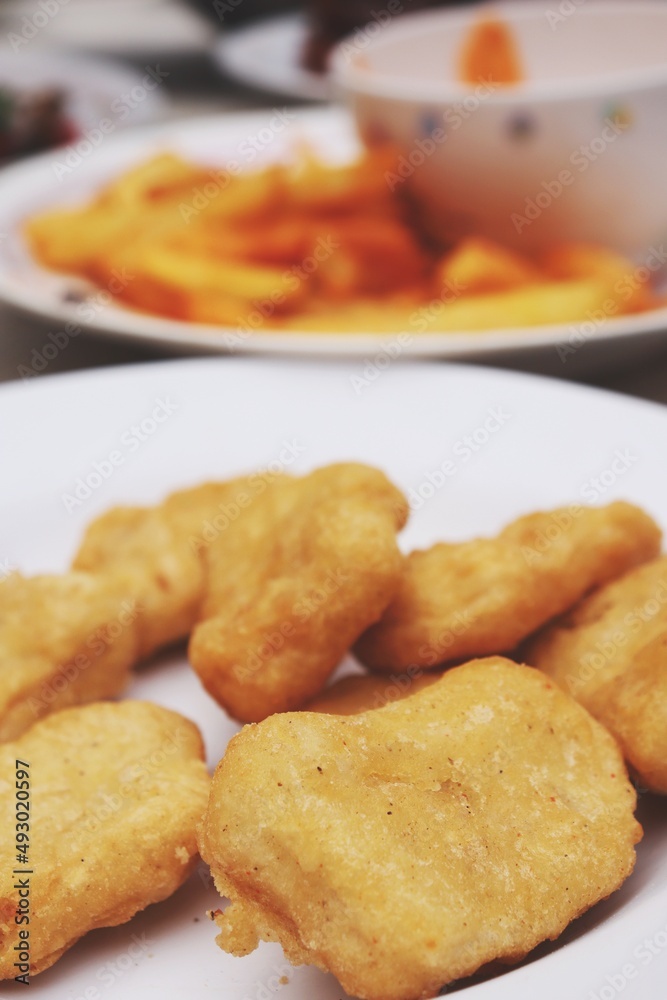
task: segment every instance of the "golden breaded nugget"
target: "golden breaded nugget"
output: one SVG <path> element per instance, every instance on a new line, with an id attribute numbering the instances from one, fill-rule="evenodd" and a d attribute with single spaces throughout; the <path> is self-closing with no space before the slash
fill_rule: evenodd
<path id="1" fill-rule="evenodd" d="M 205 591 L 205 573 L 200 551 L 202 547 L 201 535 L 205 525 L 216 517 L 220 508 L 242 486 L 243 479 L 228 482 L 208 483 L 176 492 L 154 507 L 116 507 L 100 516 L 89 525 L 73 563 L 74 568 L 105 574 L 141 606 L 139 623 L 139 657 L 145 657 L 160 647 L 188 636 L 198 618 Z"/>
<path id="2" fill-rule="evenodd" d="M 70 572 L 61 576 L 45 575 L 26 578 L 15 572 L 0 584 L 0 741 L 14 739 L 40 718 L 65 707 L 116 695 L 125 687 L 130 669 L 137 657 L 137 629 L 141 610 L 105 580 L 83 572 Z"/>
<path id="3" fill-rule="evenodd" d="M 496 657 L 454 668 L 426 689 L 386 707 L 347 717 L 302 712 L 274 716 L 234 737 L 217 769 L 198 842 L 220 892 L 232 902 L 217 918 L 220 947 L 238 956 L 251 952 L 260 940 L 279 941 L 293 964 L 314 964 L 335 974 L 348 994 L 368 1000 L 413 1000 L 434 995 L 443 984 L 470 974 L 491 960 L 517 961 L 543 940 L 556 938 L 571 920 L 619 887 L 632 870 L 641 828 L 634 818 L 635 795 L 614 739 L 579 705 L 539 672 Z"/>
<path id="4" fill-rule="evenodd" d="M 380 621 L 361 638 L 354 649 L 361 662 L 376 671 L 406 671 L 410 666 L 426 667 L 467 657 L 512 650 L 524 638 L 554 616 L 563 612 L 592 588 L 657 555 L 662 534 L 653 520 L 639 508 L 621 501 L 599 508 L 572 507 L 526 515 L 511 523 L 494 539 L 483 538 L 460 544 L 440 543 L 425 551 L 414 551 L 408 558 L 399 590 Z"/>
<path id="5" fill-rule="evenodd" d="M 441 677 L 440 673 L 413 672 L 415 673 L 389 676 L 369 674 L 347 676 L 337 681 L 303 706 L 303 710 L 338 715 L 354 715 L 377 708 L 411 695 L 436 682 Z"/>
<path id="6" fill-rule="evenodd" d="M 201 560 L 187 545 L 187 540 L 175 530 L 161 508 L 117 507 L 100 516 L 89 525 L 73 563 L 74 568 L 104 575 L 137 602 L 142 612 L 138 622 L 140 643 L 139 658 L 147 657 L 158 648 L 187 635 L 196 620 L 204 593 L 204 575 Z"/>
<path id="7" fill-rule="evenodd" d="M 242 721 L 258 721 L 275 712 L 296 708 L 319 691 L 356 638 L 380 616 L 396 589 L 403 561 L 396 544 L 396 532 L 404 523 L 408 509 L 404 497 L 379 471 L 358 463 L 330 465 L 299 479 L 283 477 L 266 488 L 208 547 L 209 581 L 202 622 L 193 633 L 189 650 L 191 661 L 207 690 L 231 715 Z"/>
<path id="8" fill-rule="evenodd" d="M 550 624 L 527 643 L 521 652 L 526 661 L 548 673 L 609 729 L 618 740 L 632 769 L 647 788 L 656 792 L 667 793 L 667 555 L 630 572 L 586 597 L 564 617 Z"/>
<path id="9" fill-rule="evenodd" d="M 0 978 L 12 978 L 19 974 L 14 963 L 23 960 L 18 915 L 29 914 L 29 958 L 19 972 L 35 974 L 48 968 L 88 930 L 121 924 L 150 904 L 167 898 L 185 881 L 196 860 L 195 828 L 204 811 L 210 782 L 203 761 L 203 747 L 197 727 L 180 715 L 149 703 L 126 701 L 119 703 L 97 703 L 60 712 L 37 724 L 18 741 L 0 747 L 0 773 L 6 786 L 0 804 L 4 835 L 0 849 Z M 30 831 L 25 852 L 30 864 L 16 865 L 14 836 L 9 835 L 23 811 L 29 814 Z M 17 811 L 14 774 L 20 770 L 22 792 L 28 788 L 29 809 Z M 29 871 L 29 896 L 22 891 L 12 870 L 21 867 Z"/>

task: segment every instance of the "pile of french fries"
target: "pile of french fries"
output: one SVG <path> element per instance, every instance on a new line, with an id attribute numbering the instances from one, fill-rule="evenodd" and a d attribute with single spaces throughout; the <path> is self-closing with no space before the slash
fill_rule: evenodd
<path id="1" fill-rule="evenodd" d="M 234 173 L 189 163 L 167 152 L 135 167 L 102 189 L 92 202 L 81 207 L 49 211 L 26 221 L 25 234 L 34 257 L 46 267 L 85 278 L 130 308 L 175 319 L 220 326 L 338 333 L 472 331 L 574 322 L 592 316 L 611 316 L 653 308 L 659 301 L 649 282 L 634 279 L 633 263 L 602 247 L 561 245 L 533 260 L 485 240 L 472 237 L 447 250 L 430 246 L 414 222 L 406 199 L 390 190 L 384 178 L 396 154 L 387 148 L 371 151 L 347 166 L 327 166 L 303 149 L 293 162 L 274 164 L 259 171 Z"/>

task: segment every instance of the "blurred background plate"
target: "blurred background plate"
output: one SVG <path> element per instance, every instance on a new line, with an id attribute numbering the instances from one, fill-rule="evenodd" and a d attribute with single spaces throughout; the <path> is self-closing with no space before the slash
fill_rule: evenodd
<path id="1" fill-rule="evenodd" d="M 109 59 L 94 58 L 77 53 L 20 51 L 16 53 L 3 53 L 0 59 L 0 88 L 8 88 L 23 95 L 52 90 L 61 92 L 63 96 L 63 109 L 77 134 L 96 126 L 102 118 L 108 118 L 120 125 L 131 125 L 149 122 L 164 114 L 169 103 L 160 89 L 147 90 L 141 85 L 145 73 Z M 142 100 L 122 99 L 136 87 L 143 87 Z"/>
<path id="2" fill-rule="evenodd" d="M 265 19 L 258 19 L 245 26 L 222 34 L 217 41 L 214 50 L 214 57 L 221 69 L 231 77 L 248 86 L 281 95 L 302 100 L 326 100 L 333 97 L 333 89 L 328 74 L 320 74 L 304 68 L 301 64 L 302 54 L 307 43 L 308 29 L 306 17 L 298 12 Z"/>
<path id="3" fill-rule="evenodd" d="M 591 323 L 495 330 L 475 333 L 374 334 L 361 330 L 355 333 L 330 334 L 281 331 L 249 332 L 166 319 L 110 304 L 101 308 L 92 290 L 79 279 L 45 270 L 31 258 L 21 234 L 22 220 L 43 209 L 82 202 L 122 171 L 166 149 L 215 168 L 234 157 L 253 169 L 272 161 L 291 158 L 305 140 L 326 162 L 341 163 L 353 157 L 360 147 L 351 118 L 343 108 L 284 110 L 288 124 L 258 151 L 247 140 L 264 132 L 272 113 L 266 111 L 209 117 L 144 127 L 107 137 L 66 176 L 53 168 L 64 159 L 64 150 L 48 153 L 5 170 L 0 176 L 0 214 L 5 228 L 0 244 L 0 301 L 62 327 L 73 322 L 79 329 L 174 350 L 362 357 L 439 357 L 516 364 L 571 377 L 585 371 L 632 362 L 649 350 L 664 347 L 667 324 L 667 308 Z M 252 160 L 242 155 L 242 150 L 252 150 Z"/>
<path id="4" fill-rule="evenodd" d="M 206 52 L 210 47 L 213 31 L 205 19 L 185 5 L 169 0 L 61 0 L 57 1 L 57 14 L 48 16 L 44 25 L 44 15 L 38 4 L 27 3 L 23 0 L 5 0 L 0 7 L 1 47 L 21 54 L 22 58 L 34 49 L 48 49 L 54 46 L 79 49 L 131 58 L 158 56 L 174 52 Z M 16 40 L 16 35 L 25 39 L 27 44 Z M 30 23 L 37 24 L 37 31 L 31 30 Z"/>

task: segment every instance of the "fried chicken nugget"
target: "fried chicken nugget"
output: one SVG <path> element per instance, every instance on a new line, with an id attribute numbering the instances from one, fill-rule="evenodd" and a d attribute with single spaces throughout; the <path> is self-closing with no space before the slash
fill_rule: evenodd
<path id="1" fill-rule="evenodd" d="M 280 942 L 293 964 L 314 964 L 335 974 L 346 992 L 363 1000 L 414 1000 L 435 995 L 443 984 L 470 974 L 492 959 L 518 960 L 543 940 L 556 938 L 571 920 L 619 887 L 632 870 L 641 828 L 632 815 L 636 799 L 615 740 L 578 704 L 537 671 L 496 657 L 453 668 L 426 689 L 386 707 L 349 717 L 304 712 L 276 715 L 236 735 L 215 773 L 207 812 L 197 834 L 202 856 L 209 864 L 218 890 L 232 902 L 217 918 L 220 948 L 244 956 L 264 940 Z"/>
<path id="2" fill-rule="evenodd" d="M 520 653 L 527 662 L 543 670 L 580 702 L 614 734 L 639 781 L 649 790 L 667 794 L 667 555 L 634 570 L 596 591 L 582 601 L 564 617 L 549 625 L 526 644 Z"/>
<path id="3" fill-rule="evenodd" d="M 74 560 L 73 568 L 106 575 L 142 608 L 138 624 L 139 638 L 139 658 L 144 658 L 159 648 L 189 635 L 198 617 L 205 592 L 205 571 L 199 542 L 203 526 L 215 516 L 219 506 L 233 494 L 240 480 L 207 484 L 172 493 L 163 503 L 153 507 L 116 507 L 103 514 L 90 524 Z"/>
<path id="4" fill-rule="evenodd" d="M 201 622 L 194 631 L 189 648 L 191 662 L 207 690 L 232 716 L 244 722 L 259 721 L 272 713 L 297 708 L 319 691 L 351 645 L 370 624 L 377 620 L 395 592 L 403 563 L 395 539 L 408 514 L 405 498 L 380 471 L 360 464 L 344 463 L 325 467 L 301 478 L 282 477 L 255 498 L 242 515 L 213 541 L 208 550 L 209 585 Z"/>
<path id="5" fill-rule="evenodd" d="M 0 747 L 0 770 L 6 787 L 0 800 L 3 831 L 15 830 L 17 810 L 13 776 L 20 763 L 24 790 L 31 782 L 29 858 L 30 973 L 34 975 L 50 967 L 77 940 L 92 929 L 122 924 L 148 905 L 167 898 L 184 882 L 197 860 L 195 828 L 205 809 L 210 782 L 203 761 L 203 747 L 197 727 L 180 715 L 149 703 L 125 701 L 118 703 L 97 703 L 60 712 L 37 724 L 18 741 Z M 14 919 L 26 907 L 17 884 L 14 839 L 6 835 L 0 846 L 0 978 L 16 977 L 20 925 Z"/>
<path id="6" fill-rule="evenodd" d="M 0 584 L 0 741 L 14 739 L 40 718 L 65 707 L 116 695 L 124 688 L 138 651 L 137 626 L 139 609 L 105 580 L 83 572 L 70 572 L 61 576 L 45 575 L 26 578 L 15 572 Z"/>
<path id="7" fill-rule="evenodd" d="M 591 589 L 658 555 L 662 533 L 653 520 L 639 508 L 622 501 L 599 508 L 572 507 L 526 515 L 508 525 L 495 539 L 483 538 L 460 544 L 440 543 L 425 551 L 414 551 L 408 558 L 399 590 L 380 621 L 363 635 L 354 650 L 357 656 L 367 667 L 381 672 L 406 671 L 410 666 L 431 667 L 443 662 L 510 650 L 549 619 L 563 612 Z"/>
<path id="8" fill-rule="evenodd" d="M 409 696 L 436 682 L 442 675 L 438 673 L 428 673 L 419 672 L 411 674 L 395 675 L 390 677 L 376 674 L 350 675 L 337 681 L 303 706 L 302 710 L 337 715 L 354 715 L 377 708 Z"/>

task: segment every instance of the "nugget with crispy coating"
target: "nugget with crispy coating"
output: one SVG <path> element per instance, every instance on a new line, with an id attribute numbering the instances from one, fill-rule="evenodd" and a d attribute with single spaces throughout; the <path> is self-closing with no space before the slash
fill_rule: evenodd
<path id="1" fill-rule="evenodd" d="M 343 677 L 327 688 L 303 706 L 303 710 L 338 715 L 354 715 L 377 708 L 409 696 L 436 682 L 442 676 L 439 672 L 429 673 L 414 671 L 410 673 L 389 676 L 376 674 L 359 674 Z"/>
<path id="2" fill-rule="evenodd" d="M 15 572 L 0 584 L 0 741 L 16 738 L 39 718 L 65 707 L 116 695 L 124 688 L 138 651 L 137 632 L 140 609 L 104 579 L 82 572 L 70 572 L 61 576 L 45 575 L 26 578 Z"/>
<path id="3" fill-rule="evenodd" d="M 420 692 L 386 707 L 347 717 L 306 712 L 278 715 L 245 729 L 232 740 L 214 778 L 208 809 L 198 834 L 201 856 L 209 863 L 217 887 L 232 903 L 217 919 L 221 948 L 245 956 L 262 940 L 279 941 L 293 964 L 314 964 L 335 974 L 347 992 L 364 1000 L 411 1000 L 434 995 L 443 984 L 470 974 L 492 959 L 518 960 L 543 940 L 556 938 L 571 920 L 619 887 L 632 870 L 641 828 L 634 818 L 635 795 L 614 739 L 579 705 L 541 673 L 496 657 L 459 666 Z"/>
<path id="4" fill-rule="evenodd" d="M 578 700 L 613 733 L 619 742 L 627 760 L 643 785 L 652 791 L 667 793 L 667 555 L 640 567 L 594 592 L 563 617 L 550 624 L 527 643 L 520 653 L 527 662 L 545 671 Z"/>
<path id="5" fill-rule="evenodd" d="M 233 480 L 228 482 L 208 483 L 176 492 L 154 507 L 116 507 L 101 515 L 89 525 L 73 563 L 74 568 L 104 574 L 140 605 L 142 612 L 139 624 L 139 657 L 145 657 L 160 647 L 188 636 L 198 618 L 205 591 L 205 570 L 201 555 L 203 530 L 243 480 Z"/>
<path id="6" fill-rule="evenodd" d="M 18 741 L 0 747 L 0 769 L 6 788 L 0 803 L 4 836 L 0 849 L 0 979 L 18 975 L 16 965 L 21 924 L 14 919 L 26 906 L 12 870 L 20 866 L 29 871 L 30 971 L 33 975 L 50 967 L 76 941 L 93 928 L 121 925 L 149 904 L 167 898 L 185 881 L 197 858 L 195 828 L 204 811 L 210 782 L 203 761 L 203 747 L 197 727 L 180 715 L 149 703 L 126 701 L 119 703 L 98 703 L 66 710 L 38 723 Z M 29 864 L 16 866 L 14 838 L 7 834 L 16 827 L 17 815 L 14 775 L 20 768 L 21 790 L 29 789 L 30 832 L 25 853 Z"/>
<path id="7" fill-rule="evenodd" d="M 301 478 L 281 478 L 267 488 L 208 548 L 209 583 L 201 623 L 194 631 L 189 648 L 191 662 L 207 690 L 233 716 L 242 721 L 259 721 L 274 712 L 297 708 L 320 690 L 350 646 L 369 625 L 378 619 L 396 590 L 402 565 L 395 534 L 405 521 L 408 507 L 403 496 L 378 470 L 357 463 L 329 465 Z"/>
<path id="8" fill-rule="evenodd" d="M 661 531 L 643 510 L 622 501 L 600 508 L 571 507 L 527 515 L 511 523 L 495 538 L 484 538 L 458 544 L 440 543 L 425 551 L 414 551 L 407 559 L 406 568 L 396 596 L 377 625 L 368 630 L 356 645 L 355 654 L 369 668 L 383 672 L 404 671 L 411 666 L 431 667 L 437 664 L 472 656 L 509 651 L 546 621 L 566 610 L 592 588 L 659 554 Z"/>
<path id="9" fill-rule="evenodd" d="M 116 507 L 101 516 L 89 525 L 73 564 L 74 568 L 104 575 L 141 606 L 139 659 L 148 656 L 158 648 L 187 635 L 194 624 L 203 597 L 204 583 L 203 567 L 197 554 L 188 549 L 185 539 L 175 531 L 161 508 Z"/>

